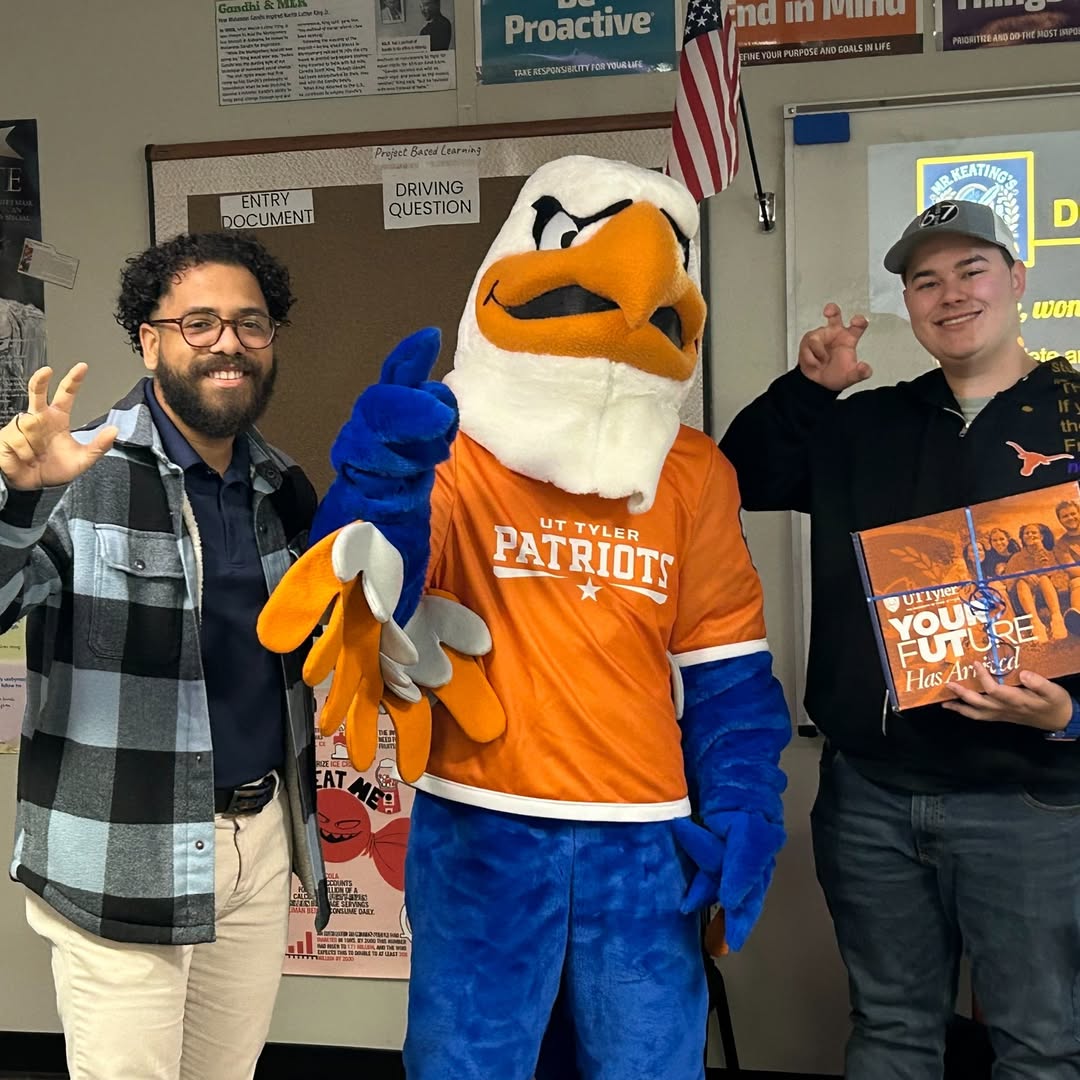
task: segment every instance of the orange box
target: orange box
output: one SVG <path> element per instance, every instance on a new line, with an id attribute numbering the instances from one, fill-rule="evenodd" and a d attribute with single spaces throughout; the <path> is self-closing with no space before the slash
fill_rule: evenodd
<path id="1" fill-rule="evenodd" d="M 743 66 L 850 58 L 860 56 L 922 53 L 921 5 L 916 3 L 879 3 L 874 0 L 733 0 L 737 42 Z"/>
<path id="2" fill-rule="evenodd" d="M 1018 683 L 1017 671 L 1028 668 L 1049 678 L 1080 672 L 1080 482 L 1071 482 L 851 534 L 893 708 L 903 710 L 951 698 L 950 685 L 976 686 L 972 664 L 982 661 L 999 682 Z"/>

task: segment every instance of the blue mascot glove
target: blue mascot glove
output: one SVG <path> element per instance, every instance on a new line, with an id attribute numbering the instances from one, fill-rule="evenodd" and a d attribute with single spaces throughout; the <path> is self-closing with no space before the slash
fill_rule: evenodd
<path id="1" fill-rule="evenodd" d="M 371 522 L 401 554 L 404 565 L 404 584 L 393 618 L 403 626 L 414 612 L 423 587 L 430 547 L 430 503 L 436 465 L 447 459 L 458 427 L 458 406 L 448 386 L 427 379 L 439 353 L 441 333 L 435 327 L 418 331 L 398 344 L 385 361 L 378 382 L 363 391 L 331 448 L 331 462 L 338 474 L 317 511 L 311 532 L 311 544 L 354 520 Z"/>
<path id="2" fill-rule="evenodd" d="M 725 913 L 726 941 L 732 950 L 739 950 L 745 942 L 759 915 L 775 866 L 775 857 L 785 840 L 784 828 L 759 814 L 740 811 L 724 811 L 708 815 L 704 820 L 704 828 L 685 818 L 673 821 L 676 838 L 698 868 L 681 908 L 684 913 L 690 913 L 711 904 L 719 904 Z"/>
<path id="3" fill-rule="evenodd" d="M 739 656 L 696 664 L 680 669 L 686 698 L 681 723 L 690 799 L 704 828 L 684 818 L 673 822 L 676 837 L 698 868 L 682 907 L 686 913 L 716 902 L 725 910 L 727 944 L 732 950 L 742 948 L 760 912 L 775 864 L 775 857 L 784 842 L 782 794 L 787 780 L 779 765 L 780 756 L 791 735 L 790 719 L 781 687 L 771 672 L 771 654 L 763 649 Z"/>

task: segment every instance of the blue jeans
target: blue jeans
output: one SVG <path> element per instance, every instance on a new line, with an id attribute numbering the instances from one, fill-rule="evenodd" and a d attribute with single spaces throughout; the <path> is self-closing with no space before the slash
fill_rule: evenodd
<path id="1" fill-rule="evenodd" d="M 918 795 L 900 793 L 869 781 L 840 755 L 825 748 L 812 826 L 817 874 L 834 922 L 840 951 L 849 976 L 853 1029 L 846 1051 L 846 1080 L 941 1080 L 945 1027 L 953 1011 L 960 953 L 970 956 L 974 991 L 983 1010 L 996 1057 L 994 1080 L 1075 1080 L 1080 1077 L 1080 798 L 1000 790 Z"/>

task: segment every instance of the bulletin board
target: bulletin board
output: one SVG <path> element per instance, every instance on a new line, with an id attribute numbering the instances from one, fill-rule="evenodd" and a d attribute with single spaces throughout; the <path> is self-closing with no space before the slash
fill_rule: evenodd
<path id="1" fill-rule="evenodd" d="M 785 105 L 785 196 L 788 356 L 794 366 L 801 334 L 823 322 L 822 309 L 827 300 L 838 303 L 846 319 L 857 312 L 867 315 L 870 325 L 860 343 L 860 356 L 871 364 L 875 375 L 858 390 L 916 378 L 935 364 L 911 335 L 899 279 L 882 268 L 883 255 L 917 212 L 946 197 L 990 203 L 1013 231 L 1028 269 L 1027 291 L 1021 309 L 1022 332 L 1027 350 L 1043 360 L 1054 352 L 1080 363 L 1080 167 L 1080 86 L 1072 84 L 876 100 Z M 810 528 L 801 515 L 795 515 L 794 550 L 797 656 L 806 657 L 810 618 Z M 815 142 L 812 133 L 825 113 L 832 119 L 824 126 L 842 131 L 845 116 L 850 137 L 840 142 Z M 800 710 L 805 683 L 802 663 L 797 666 Z M 800 730 L 813 731 L 802 714 Z"/>
<path id="2" fill-rule="evenodd" d="M 330 483 L 329 447 L 359 392 L 376 378 L 383 359 L 400 338 L 423 326 L 439 326 L 444 339 L 436 377 L 451 368 L 457 328 L 474 275 L 528 175 L 543 163 L 568 154 L 583 153 L 658 168 L 666 159 L 670 138 L 670 113 L 540 122 L 270 139 L 257 141 L 148 146 L 146 150 L 151 234 L 156 242 L 182 232 L 221 228 L 220 197 L 248 192 L 311 189 L 313 223 L 251 230 L 290 270 L 297 302 L 276 343 L 279 371 L 276 394 L 259 429 L 303 466 L 320 492 Z M 383 220 L 382 173 L 386 147 L 430 147 L 479 144 L 480 222 L 387 230 Z M 683 422 L 708 430 L 708 354 L 684 409 Z"/>

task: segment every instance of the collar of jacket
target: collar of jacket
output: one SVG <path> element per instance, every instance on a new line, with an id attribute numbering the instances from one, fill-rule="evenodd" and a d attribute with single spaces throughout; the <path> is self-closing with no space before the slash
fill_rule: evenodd
<path id="1" fill-rule="evenodd" d="M 164 451 L 160 436 L 145 400 L 145 388 L 150 379 L 143 378 L 121 399 L 114 404 L 107 415 L 86 426 L 90 429 L 110 424 L 118 428 L 116 444 L 127 448 L 148 450 L 164 463 L 172 464 Z M 243 434 L 249 441 L 253 474 L 266 482 L 272 490 L 277 490 L 283 482 L 282 471 L 269 446 L 254 427 Z"/>
<path id="2" fill-rule="evenodd" d="M 923 402 L 953 411 L 958 411 L 959 407 L 955 397 L 941 369 L 936 368 L 911 381 L 898 383 L 897 388 L 903 392 L 919 398 Z M 1015 393 L 1019 387 L 1024 387 L 1027 392 L 1036 395 L 1047 394 L 1055 391 L 1054 371 L 1050 360 L 1038 364 L 1033 370 L 1019 379 L 1011 386 L 1000 392 L 995 397 Z"/>

